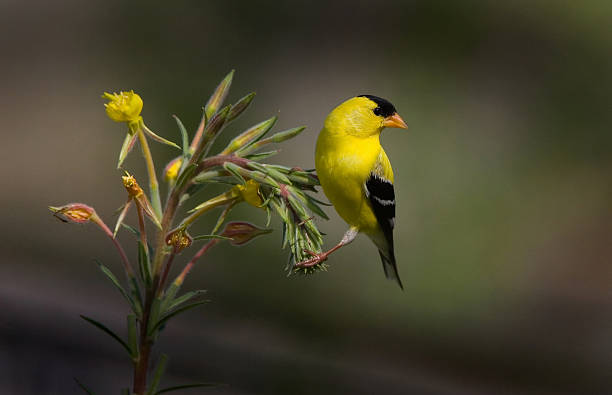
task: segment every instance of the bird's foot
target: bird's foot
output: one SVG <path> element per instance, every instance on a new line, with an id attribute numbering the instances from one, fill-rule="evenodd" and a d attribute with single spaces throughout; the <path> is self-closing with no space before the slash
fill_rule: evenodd
<path id="1" fill-rule="evenodd" d="M 304 252 L 308 254 L 312 257 L 306 260 L 295 264 L 296 269 L 297 268 L 305 268 L 314 266 L 319 264 L 327 260 L 329 254 L 328 252 L 316 253 L 312 251 L 308 250 L 304 250 Z"/>

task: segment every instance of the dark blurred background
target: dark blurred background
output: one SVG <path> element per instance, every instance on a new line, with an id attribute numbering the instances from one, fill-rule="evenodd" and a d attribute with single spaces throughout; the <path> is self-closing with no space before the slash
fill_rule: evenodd
<path id="1" fill-rule="evenodd" d="M 165 385 L 204 380 L 226 384 L 218 388 L 183 393 L 230 394 L 612 394 L 612 106 L 612 3 L 605 1 L 475 1 L 229 2 L 3 1 L 0 6 L 1 158 L 4 177 L 0 206 L 3 255 L 0 272 L 0 394 L 80 394 L 74 376 L 101 394 L 117 393 L 131 381 L 130 363 L 117 345 L 77 316 L 86 313 L 124 334 L 126 306 L 92 261 L 97 258 L 118 272 L 122 268 L 108 240 L 94 226 L 65 226 L 51 216 L 46 206 L 76 201 L 92 204 L 109 224 L 126 197 L 115 165 L 126 127 L 112 122 L 104 114 L 102 92 L 134 89 L 143 96 L 145 122 L 162 136 L 180 140 L 171 114 L 179 115 L 192 133 L 208 95 L 228 70 L 237 69 L 229 101 L 256 90 L 255 104 L 219 140 L 217 147 L 248 126 L 276 114 L 280 119 L 275 130 L 307 124 L 307 131 L 287 145 L 273 162 L 312 168 L 315 138 L 328 111 L 347 98 L 368 92 L 391 100 L 411 129 L 384 131 L 381 140 L 395 168 L 398 200 L 396 250 L 405 291 L 385 280 L 375 248 L 363 237 L 331 258 L 329 272 L 310 277 L 285 277 L 286 251 L 280 251 L 281 233 L 275 220 L 276 232 L 241 248 L 219 247 L 196 267 L 185 288 L 208 288 L 210 303 L 173 321 L 164 333 L 157 349 L 171 354 Z M 318 222 L 330 247 L 343 233 L 346 225 L 328 208 L 332 220 Z M 266 214 L 243 208 L 231 216 L 264 225 Z M 135 150 L 125 164 L 146 184 L 141 157 Z M 152 143 L 159 168 L 176 153 Z M 129 233 L 119 236 L 134 255 Z M 200 225 L 201 234 L 211 227 L 212 219 Z"/>

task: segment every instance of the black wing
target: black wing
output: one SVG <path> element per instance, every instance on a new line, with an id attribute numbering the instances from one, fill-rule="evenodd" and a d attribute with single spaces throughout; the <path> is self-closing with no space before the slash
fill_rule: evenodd
<path id="1" fill-rule="evenodd" d="M 394 254 L 393 231 L 395 220 L 395 197 L 393 184 L 388 180 L 376 174 L 371 173 L 365 184 L 365 192 L 373 210 L 375 216 L 383 233 L 386 242 L 385 246 L 378 246 L 386 277 L 396 280 L 403 290 L 403 287 L 398 274 L 396 262 Z"/>

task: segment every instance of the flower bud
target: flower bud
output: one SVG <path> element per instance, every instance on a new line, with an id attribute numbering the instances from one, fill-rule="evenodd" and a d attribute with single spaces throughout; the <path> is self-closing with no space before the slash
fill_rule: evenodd
<path id="1" fill-rule="evenodd" d="M 157 227 L 161 229 L 161 224 L 158 219 L 152 206 L 147 197 L 133 176 L 126 172 L 126 175 L 122 177 L 123 184 L 126 189 L 128 193 L 128 203 L 133 200 L 136 204 L 143 212 Z"/>
<path id="2" fill-rule="evenodd" d="M 139 185 L 134 177 L 126 172 L 126 175 L 122 177 L 123 184 L 127 191 L 130 198 L 137 199 L 144 194 L 143 190 Z"/>
<path id="3" fill-rule="evenodd" d="M 119 122 L 133 123 L 139 121 L 141 118 L 140 114 L 143 107 L 143 102 L 140 96 L 132 90 L 128 92 L 113 93 L 113 94 L 105 92 L 102 97 L 110 101 L 105 104 L 107 116 L 114 121 Z"/>
<path id="4" fill-rule="evenodd" d="M 188 231 L 184 228 L 179 228 L 173 231 L 172 231 L 166 236 L 165 241 L 167 245 L 173 247 L 175 253 L 180 252 L 191 245 L 194 239 L 186 232 Z"/>
<path id="5" fill-rule="evenodd" d="M 164 177 L 167 182 L 172 182 L 176 180 L 178 176 L 178 174 L 183 163 L 183 158 L 181 157 L 176 157 L 176 158 L 172 160 L 168 163 L 164 169 Z"/>
<path id="6" fill-rule="evenodd" d="M 273 230 L 260 228 L 247 222 L 240 222 L 236 221 L 234 222 L 229 222 L 226 226 L 224 230 L 221 234 L 221 236 L 230 238 L 232 239 L 231 244 L 236 245 L 242 245 L 250 241 L 256 237 L 265 234 L 269 233 Z"/>
<path id="7" fill-rule="evenodd" d="M 91 207 L 81 203 L 72 203 L 59 207 L 49 206 L 49 209 L 53 212 L 56 217 L 65 222 L 80 223 L 85 223 L 98 217 L 97 216 L 95 210 Z"/>

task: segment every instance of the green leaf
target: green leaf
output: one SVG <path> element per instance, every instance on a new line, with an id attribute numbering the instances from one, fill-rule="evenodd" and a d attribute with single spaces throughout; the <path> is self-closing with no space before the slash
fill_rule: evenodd
<path id="1" fill-rule="evenodd" d="M 153 336 L 157 327 L 158 318 L 160 317 L 162 306 L 162 301 L 160 298 L 156 297 L 153 301 L 151 308 L 148 325 L 149 330 L 147 336 Z"/>
<path id="2" fill-rule="evenodd" d="M 182 149 L 177 144 L 158 135 L 151 130 L 143 123 L 142 125 L 142 129 L 146 135 L 152 138 L 153 140 L 166 145 L 179 149 Z"/>
<path id="3" fill-rule="evenodd" d="M 200 146 L 197 149 L 198 153 L 196 157 L 196 162 L 200 162 L 201 158 L 207 156 L 210 149 L 214 141 L 225 125 L 226 121 L 227 115 L 231 106 L 229 105 L 222 108 L 210 121 L 206 126 Z"/>
<path id="4" fill-rule="evenodd" d="M 187 131 L 180 119 L 175 115 L 173 115 L 174 118 L 180 131 L 182 140 L 182 150 L 183 160 L 185 161 L 189 160 L 190 156 L 191 156 L 189 148 L 189 140 Z"/>
<path id="5" fill-rule="evenodd" d="M 122 165 L 129 152 L 131 151 L 135 143 L 137 137 L 137 133 L 134 133 L 128 132 L 125 138 L 121 148 L 117 165 L 118 170 Z"/>
<path id="6" fill-rule="evenodd" d="M 254 98 L 255 96 L 255 91 L 241 98 L 238 102 L 231 106 L 230 111 L 227 118 L 227 123 L 232 121 L 242 114 L 243 111 L 246 110 Z"/>
<path id="7" fill-rule="evenodd" d="M 94 392 L 92 391 L 78 380 L 76 377 L 73 377 L 74 380 L 81 389 L 86 393 L 90 395 L 94 395 Z"/>
<path id="8" fill-rule="evenodd" d="M 160 319 L 151 330 L 151 333 L 158 329 L 158 328 L 164 324 L 170 319 L 179 314 L 201 305 L 207 303 L 206 301 L 200 301 L 185 305 L 171 312 L 171 313 L 167 314 Z"/>
<path id="9" fill-rule="evenodd" d="M 223 103 L 229 91 L 232 81 L 235 70 L 231 70 L 228 74 L 219 84 L 209 99 L 205 106 L 205 110 L 206 120 L 210 119 L 221 106 Z"/>
<path id="10" fill-rule="evenodd" d="M 166 314 L 166 312 L 170 310 L 169 307 L 180 288 L 180 286 L 173 282 L 168 288 L 165 292 L 161 301 L 161 303 L 160 310 L 161 314 Z"/>
<path id="11" fill-rule="evenodd" d="M 199 240 L 214 239 L 229 240 L 233 240 L 230 238 L 214 234 L 210 234 L 208 235 L 201 235 L 193 237 L 193 238 L 194 241 Z"/>
<path id="12" fill-rule="evenodd" d="M 297 127 L 293 128 L 283 131 L 277 133 L 271 136 L 266 140 L 269 140 L 275 143 L 280 143 L 295 137 L 305 130 L 306 126 L 300 126 L 302 127 Z"/>
<path id="13" fill-rule="evenodd" d="M 121 389 L 120 395 L 130 395 L 130 389 L 128 388 L 125 388 Z"/>
<path id="14" fill-rule="evenodd" d="M 194 291 L 190 291 L 174 299 L 168 307 L 168 311 L 174 309 L 194 298 L 207 292 L 204 290 L 196 290 Z"/>
<path id="15" fill-rule="evenodd" d="M 148 286 L 152 284 L 151 270 L 149 256 L 148 252 L 140 240 L 138 243 L 138 260 L 141 277 L 144 283 Z"/>
<path id="16" fill-rule="evenodd" d="M 250 153 L 260 148 L 265 145 L 272 143 L 280 143 L 292 138 L 300 134 L 306 127 L 297 127 L 295 128 L 289 129 L 275 134 L 269 137 L 256 142 L 252 144 L 245 148 L 239 150 L 238 153 L 242 155 Z"/>
<path id="17" fill-rule="evenodd" d="M 138 237 L 140 237 L 140 233 L 139 230 L 127 224 L 123 223 L 120 225 L 122 226 L 131 232 Z"/>
<path id="18" fill-rule="evenodd" d="M 132 352 L 132 357 L 134 361 L 139 353 L 137 339 L 138 339 L 137 334 L 136 316 L 131 314 L 127 316 L 128 338 L 128 344 Z"/>
<path id="19" fill-rule="evenodd" d="M 226 162 L 223 164 L 223 168 L 229 172 L 237 178 L 242 184 L 246 184 L 246 182 L 242 175 L 240 173 L 240 169 L 242 169 L 241 167 L 236 165 L 236 164 L 230 162 Z"/>
<path id="20" fill-rule="evenodd" d="M 165 370 L 168 358 L 166 354 L 161 354 L 155 370 L 154 372 L 153 379 L 147 392 L 147 394 L 152 395 L 156 393 L 160 381 L 163 374 Z"/>
<path id="21" fill-rule="evenodd" d="M 271 151 L 268 151 L 260 153 L 249 154 L 249 155 L 244 156 L 244 158 L 254 161 L 260 161 L 260 160 L 268 158 L 277 154 L 281 151 L 279 150 L 275 150 Z"/>
<path id="22" fill-rule="evenodd" d="M 129 280 L 130 289 L 130 293 L 131 293 L 135 302 L 135 304 L 138 308 L 140 310 L 136 313 L 139 318 L 142 317 L 142 309 L 143 303 L 140 290 L 140 287 L 136 278 L 137 277 L 130 277 Z"/>
<path id="23" fill-rule="evenodd" d="M 262 138 L 273 126 L 277 120 L 276 116 L 271 118 L 251 127 L 233 139 L 228 145 L 221 153 L 221 155 L 227 155 L 234 152 L 246 147 Z"/>
<path id="24" fill-rule="evenodd" d="M 154 395 L 158 395 L 160 394 L 178 390 L 183 389 L 195 388 L 202 387 L 211 387 L 218 386 L 221 384 L 215 383 L 196 383 L 192 384 L 189 384 L 170 387 L 161 390 L 155 393 Z"/>
<path id="25" fill-rule="evenodd" d="M 187 182 L 197 167 L 197 163 L 193 163 L 185 168 L 179 175 L 174 188 L 178 190 L 182 188 L 184 183 Z"/>
<path id="26" fill-rule="evenodd" d="M 140 316 L 141 312 L 141 308 L 135 303 L 133 299 L 125 290 L 118 280 L 114 275 L 111 270 L 102 264 L 96 259 L 96 263 L 98 264 L 99 268 L 106 276 L 119 291 L 122 295 L 129 303 L 134 313 Z"/>
<path id="27" fill-rule="evenodd" d="M 133 200 L 129 200 L 122 208 L 117 220 L 114 230 L 113 234 L 113 238 L 115 238 L 122 223 L 131 205 L 132 201 Z"/>
<path id="28" fill-rule="evenodd" d="M 104 325 L 97 321 L 84 315 L 80 315 L 81 318 L 93 325 L 107 334 L 117 341 L 121 346 L 125 348 L 129 355 L 132 356 L 132 352 L 129 347 L 127 343 L 112 331 Z"/>

